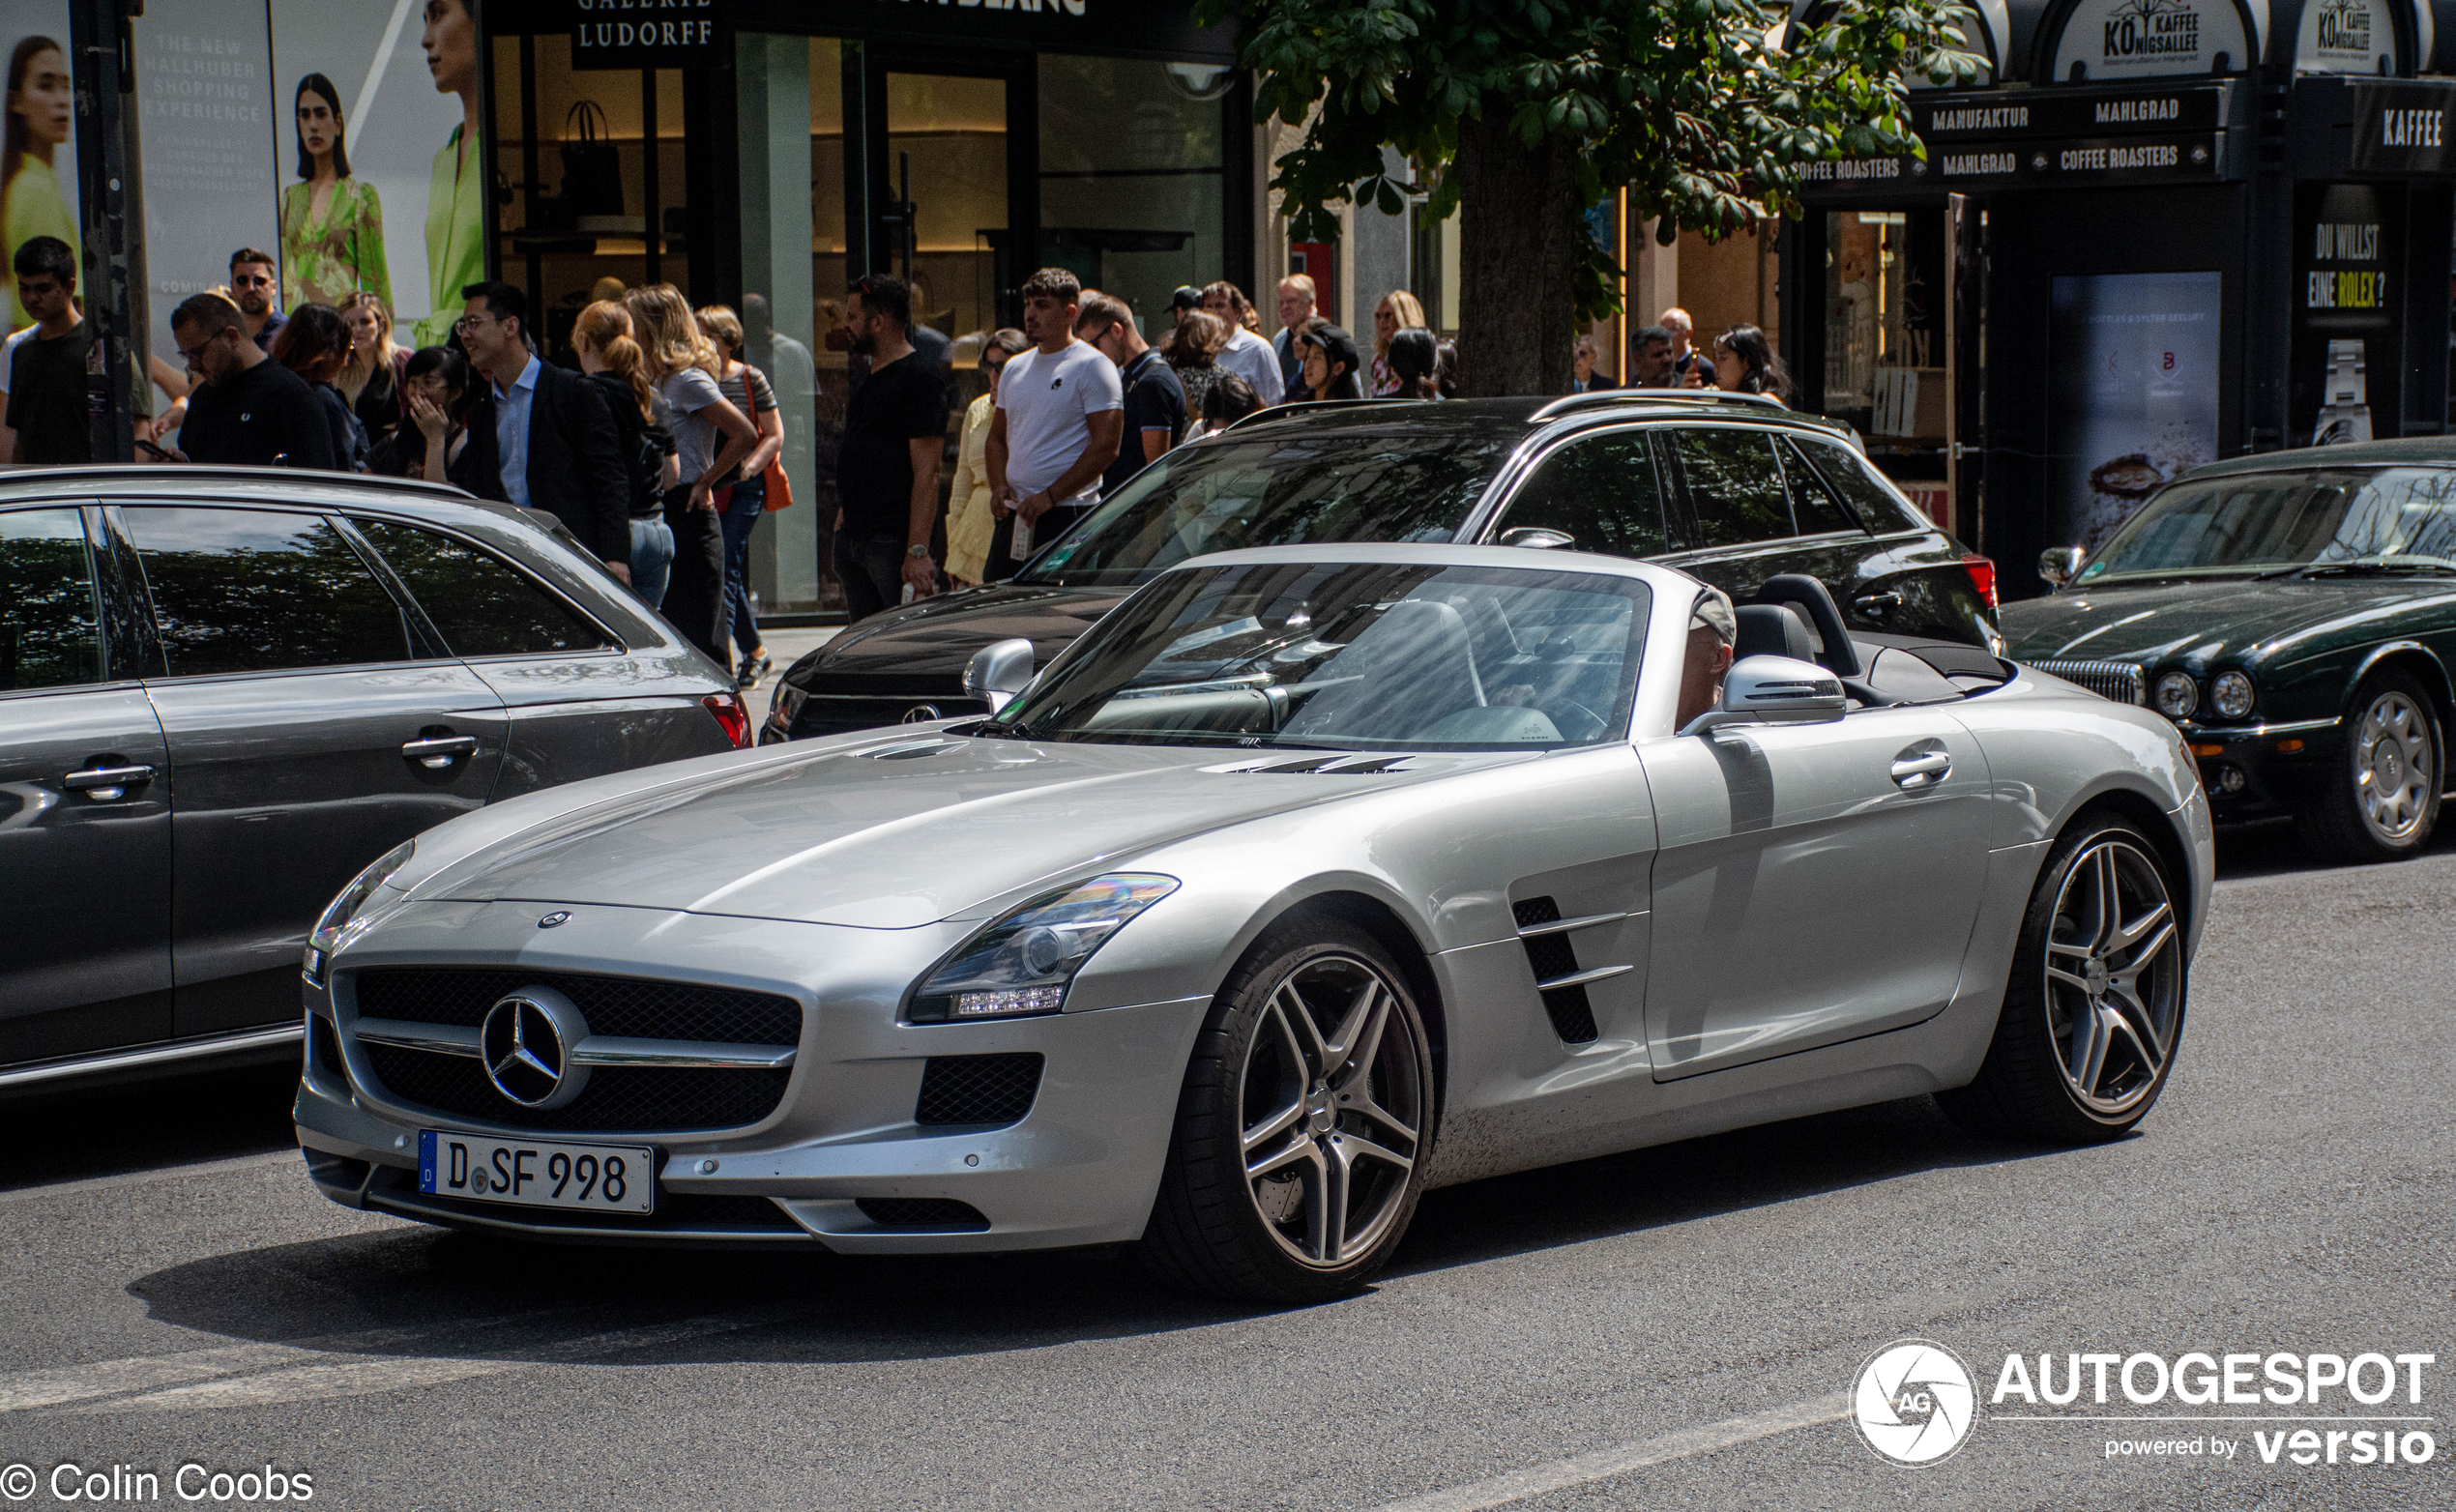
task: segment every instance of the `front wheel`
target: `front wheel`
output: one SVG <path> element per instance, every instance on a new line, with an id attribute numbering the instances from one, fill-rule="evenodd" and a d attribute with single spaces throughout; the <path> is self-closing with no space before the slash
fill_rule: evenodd
<path id="1" fill-rule="evenodd" d="M 1147 1267 L 1167 1283 L 1212 1294 L 1292 1302 L 1323 1300 L 1356 1291 L 1388 1262 L 1413 1215 L 1431 1144 L 1432 1074 L 1427 1033 L 1399 969 L 1377 941 L 1350 925 L 1301 919 L 1267 931 L 1248 951 L 1218 993 L 1188 1067 L 1159 1194 L 1139 1252 Z"/>
<path id="2" fill-rule="evenodd" d="M 2343 861 L 2363 862 L 2404 859 L 2419 853 L 2431 838 L 2440 811 L 2444 770 L 2442 737 L 2433 703 L 2418 683 L 2402 672 L 2387 669 L 2365 680 L 2354 698 L 2343 758 L 2314 805 L 2300 817 L 2303 837 L 2317 851 Z"/>
<path id="3" fill-rule="evenodd" d="M 2165 864 L 2146 835 L 2119 819 L 2086 819 L 2055 846 L 2032 892 L 1997 1029 L 1979 1074 L 1970 1086 L 1941 1094 L 1938 1099 L 1958 1121 L 1980 1131 L 2072 1145 L 2107 1140 L 2126 1132 L 2148 1113 L 2166 1084 L 2181 1029 L 2187 974 L 2178 916 Z"/>

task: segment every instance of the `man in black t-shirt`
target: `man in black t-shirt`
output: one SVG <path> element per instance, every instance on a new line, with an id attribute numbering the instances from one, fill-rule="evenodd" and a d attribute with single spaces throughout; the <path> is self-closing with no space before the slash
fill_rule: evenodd
<path id="1" fill-rule="evenodd" d="M 21 304 L 37 322 L 30 334 L 13 344 L 4 424 L 0 434 L 0 459 L 31 464 L 76 465 L 92 461 L 88 371 L 94 344 L 92 325 L 80 317 L 74 306 L 75 262 L 73 250 L 60 238 L 42 236 L 30 238 L 18 247 L 12 261 Z"/>
<path id="2" fill-rule="evenodd" d="M 935 592 L 937 571 L 930 548 L 939 513 L 938 485 L 946 436 L 948 402 L 942 375 L 917 353 L 910 339 L 911 308 L 907 287 L 892 276 L 869 275 L 852 284 L 844 316 L 855 353 L 869 359 L 869 373 L 848 401 L 837 465 L 839 508 L 833 549 L 833 563 L 846 596 L 849 623 L 896 605 L 906 585 L 920 597 Z"/>
<path id="3" fill-rule="evenodd" d="M 1184 387 L 1172 367 L 1140 334 L 1129 306 L 1112 295 L 1085 295 L 1074 327 L 1075 337 L 1092 345 L 1118 365 L 1124 395 L 1124 430 L 1117 457 L 1103 473 L 1101 498 L 1110 498 L 1128 480 L 1178 443 L 1189 423 Z"/>
<path id="4" fill-rule="evenodd" d="M 191 373 L 204 380 L 190 395 L 187 417 L 180 430 L 180 455 L 193 462 L 338 470 L 322 402 L 302 378 L 269 357 L 246 335 L 240 307 L 219 294 L 199 293 L 179 305 L 172 317 L 172 334 Z"/>

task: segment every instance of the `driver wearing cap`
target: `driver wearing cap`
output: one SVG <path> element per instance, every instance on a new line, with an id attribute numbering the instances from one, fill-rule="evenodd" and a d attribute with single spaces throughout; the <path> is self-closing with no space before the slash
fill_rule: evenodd
<path id="1" fill-rule="evenodd" d="M 1678 710 L 1673 729 L 1681 731 L 1698 716 L 1718 707 L 1725 676 L 1733 661 L 1737 628 L 1736 615 L 1730 597 L 1710 585 L 1701 585 L 1689 621 Z"/>

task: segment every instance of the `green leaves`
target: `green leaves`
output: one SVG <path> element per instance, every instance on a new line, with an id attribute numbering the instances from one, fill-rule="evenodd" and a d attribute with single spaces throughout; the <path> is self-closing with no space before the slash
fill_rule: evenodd
<path id="1" fill-rule="evenodd" d="M 1305 129 L 1302 143 L 1278 160 L 1272 181 L 1300 240 L 1334 235 L 1336 206 L 1353 202 L 1398 214 L 1409 192 L 1428 192 L 1427 213 L 1446 218 L 1460 199 L 1452 179 L 1461 120 L 1499 120 L 1528 151 L 1558 140 L 1573 145 L 1581 202 L 1558 207 L 1570 218 L 1624 188 L 1636 215 L 1719 239 L 1796 206 L 1801 165 L 1814 160 L 1911 153 L 1906 79 L 1970 80 L 1981 64 L 1965 49 L 1971 14 L 1955 0 L 1849 0 L 1798 21 L 1779 0 L 1197 0 L 1198 24 L 1241 17 L 1241 61 L 1257 74 L 1256 115 Z M 1581 314 L 1605 313 L 1619 271 L 1579 232 Z M 1422 183 L 1402 187 L 1383 175 L 1385 145 L 1414 160 Z"/>

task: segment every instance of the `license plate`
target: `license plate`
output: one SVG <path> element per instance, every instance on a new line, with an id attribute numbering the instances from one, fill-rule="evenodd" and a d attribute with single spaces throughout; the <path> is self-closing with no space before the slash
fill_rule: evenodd
<path id="1" fill-rule="evenodd" d="M 597 1146 L 503 1139 L 447 1131 L 424 1130 L 420 1135 L 420 1189 L 423 1193 L 502 1204 L 634 1214 L 651 1214 L 655 1206 L 654 1153 L 649 1148 Z"/>

